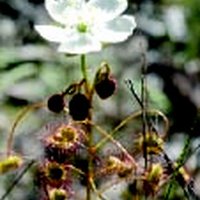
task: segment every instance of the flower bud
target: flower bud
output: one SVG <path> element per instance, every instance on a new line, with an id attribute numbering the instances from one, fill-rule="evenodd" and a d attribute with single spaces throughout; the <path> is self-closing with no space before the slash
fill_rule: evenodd
<path id="1" fill-rule="evenodd" d="M 114 156 L 110 156 L 107 161 L 106 166 L 106 170 L 110 172 L 111 171 L 119 171 L 117 170 L 121 167 L 121 163 L 122 163 L 120 159 Z"/>
<path id="2" fill-rule="evenodd" d="M 59 113 L 64 109 L 65 105 L 64 96 L 61 94 L 55 94 L 53 95 L 48 99 L 47 104 L 48 109 L 53 112 L 58 113 Z"/>
<path id="3" fill-rule="evenodd" d="M 160 179 L 163 173 L 163 168 L 161 164 L 159 163 L 156 163 L 152 164 L 152 165 L 148 171 L 148 173 L 146 175 L 146 180 L 151 182 L 155 182 L 155 183 L 159 182 Z"/>
<path id="4" fill-rule="evenodd" d="M 157 155 L 161 154 L 163 152 L 163 148 L 164 142 L 160 135 L 156 134 L 158 133 L 151 132 L 147 132 L 145 137 L 145 141 L 144 140 L 144 138 L 142 134 L 141 135 L 138 139 L 136 143 L 135 142 L 136 146 L 136 149 L 140 152 L 142 152 L 144 149 L 144 141 L 145 143 L 146 141 L 146 147 L 147 153 L 153 155 L 151 154 Z"/>
<path id="5" fill-rule="evenodd" d="M 133 168 L 131 165 L 126 165 L 128 164 L 124 163 L 123 164 L 118 172 L 118 175 L 120 178 L 124 178 L 130 176 L 132 174 Z"/>
<path id="6" fill-rule="evenodd" d="M 66 191 L 62 189 L 53 189 L 48 193 L 50 193 L 49 198 L 51 200 L 67 200 L 68 199 L 67 196 L 68 196 Z"/>
<path id="7" fill-rule="evenodd" d="M 21 166 L 23 162 L 21 157 L 17 156 L 10 156 L 2 160 L 0 160 L 0 174 L 3 174 L 16 169 Z"/>
<path id="8" fill-rule="evenodd" d="M 161 182 L 164 170 L 161 164 L 159 163 L 156 163 L 152 164 L 150 168 L 146 171 L 144 182 L 144 190 L 145 190 L 147 195 L 153 195 L 159 190 L 160 186 L 160 182 Z"/>
<path id="9" fill-rule="evenodd" d="M 75 94 L 69 102 L 69 112 L 73 119 L 74 120 L 81 120 L 79 121 L 85 120 L 88 116 L 89 115 L 90 103 L 86 96 L 84 94 L 78 93 L 76 94 Z"/>
<path id="10" fill-rule="evenodd" d="M 94 88 L 96 92 L 101 99 L 106 99 L 112 95 L 115 91 L 116 87 L 116 80 L 112 77 L 111 77 L 110 73 L 110 69 L 108 64 L 104 63 L 103 63 L 100 68 L 97 72 L 95 77 Z"/>
<path id="11" fill-rule="evenodd" d="M 116 80 L 113 78 L 108 78 L 103 80 L 102 80 L 98 83 L 95 84 L 95 88 L 96 92 L 101 99 L 106 99 L 112 95 L 115 91 L 116 87 Z"/>
<path id="12" fill-rule="evenodd" d="M 123 161 L 118 158 L 114 156 L 110 156 L 107 161 L 106 165 L 106 169 L 107 173 L 112 173 L 116 172 L 117 174 L 120 178 L 124 178 L 130 175 L 133 169 L 132 165 L 129 163 L 125 161 Z"/>

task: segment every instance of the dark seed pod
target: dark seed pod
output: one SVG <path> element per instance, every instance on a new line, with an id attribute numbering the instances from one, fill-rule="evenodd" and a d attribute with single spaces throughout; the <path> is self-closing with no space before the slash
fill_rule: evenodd
<path id="1" fill-rule="evenodd" d="M 106 99 L 112 95 L 115 91 L 116 87 L 116 82 L 114 78 L 107 78 L 103 80 L 102 80 L 95 84 L 95 88 L 96 92 L 101 99 Z"/>
<path id="2" fill-rule="evenodd" d="M 48 109 L 53 112 L 58 113 L 59 113 L 64 109 L 65 105 L 64 96 L 61 94 L 55 94 L 53 95 L 48 99 L 47 104 Z"/>
<path id="3" fill-rule="evenodd" d="M 76 94 L 75 94 L 69 102 L 69 112 L 73 119 L 73 120 L 77 120 L 80 121 L 85 120 L 88 116 L 89 115 L 90 103 L 86 96 L 80 93 Z"/>

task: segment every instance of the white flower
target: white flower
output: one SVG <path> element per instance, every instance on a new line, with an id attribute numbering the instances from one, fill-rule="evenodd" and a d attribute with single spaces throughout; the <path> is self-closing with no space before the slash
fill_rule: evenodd
<path id="1" fill-rule="evenodd" d="M 35 27 L 36 29 L 42 37 L 52 42 L 56 42 L 60 44 L 58 50 L 69 54 L 85 54 L 90 52 L 101 51 L 103 43 L 115 43 L 123 41 L 127 39 L 131 35 L 133 30 L 136 26 L 135 20 L 133 16 L 125 15 L 121 15 L 127 7 L 127 0 L 88 0 L 90 1 L 82 0 L 45 0 L 45 6 L 48 12 L 53 19 L 60 24 L 60 26 L 50 25 L 36 25 Z"/>

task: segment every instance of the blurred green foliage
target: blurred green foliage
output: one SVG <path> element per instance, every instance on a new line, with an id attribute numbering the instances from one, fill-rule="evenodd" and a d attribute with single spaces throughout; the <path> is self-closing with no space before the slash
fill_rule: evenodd
<path id="1" fill-rule="evenodd" d="M 127 12 L 135 14 L 138 26 L 133 35 L 129 40 L 121 44 L 106 48 L 103 52 L 90 55 L 88 59 L 89 70 L 93 76 L 101 61 L 107 61 L 111 66 L 113 75 L 118 79 L 118 90 L 116 94 L 112 99 L 102 103 L 97 102 L 96 105 L 101 113 L 97 115 L 98 121 L 106 126 L 110 126 L 106 121 L 110 121 L 111 126 L 116 125 L 121 119 L 140 107 L 139 106 L 128 90 L 124 83 L 125 79 L 129 78 L 135 82 L 137 86 L 136 89 L 139 95 L 140 84 L 141 54 L 146 49 L 147 62 L 159 62 L 163 61 L 175 63 L 180 67 L 189 70 L 190 64 L 194 62 L 196 73 L 200 72 L 199 62 L 200 48 L 200 0 L 139 0 L 141 1 L 131 0 Z M 6 143 L 6 139 L 12 123 L 18 113 L 23 107 L 38 101 L 45 100 L 52 94 L 64 90 L 70 83 L 80 79 L 79 68 L 79 58 L 75 57 L 67 57 L 56 52 L 56 46 L 50 44 L 40 38 L 34 30 L 34 24 L 49 21 L 49 17 L 44 10 L 43 1 L 32 1 L 22 0 L 18 1 L 10 0 L 0 0 L 0 26 L 3 27 L 0 36 L 0 140 L 0 150 L 4 152 Z M 19 153 L 26 154 L 27 146 L 18 147 L 24 143 L 23 142 L 35 137 L 38 129 L 49 120 L 60 118 L 42 108 L 42 111 L 34 112 L 17 130 L 16 142 L 15 146 Z M 149 84 L 149 102 L 150 106 L 157 108 L 167 114 L 169 107 L 169 102 L 165 95 L 160 88 L 160 82 L 155 85 Z M 175 22 L 167 20 L 174 19 L 167 16 L 166 11 L 174 6 L 183 14 L 185 21 L 181 21 L 186 28 L 184 37 L 176 38 L 173 34 L 178 33 L 180 35 L 182 30 L 177 30 L 171 31 L 169 24 Z M 35 199 L 26 192 L 20 200 Z M 1 182 L 0 187 L 4 188 L 8 184 Z M 180 199 L 181 197 L 175 197 L 171 199 Z M 12 196 L 12 200 L 19 198 Z M 26 156 L 31 156 L 32 151 Z"/>

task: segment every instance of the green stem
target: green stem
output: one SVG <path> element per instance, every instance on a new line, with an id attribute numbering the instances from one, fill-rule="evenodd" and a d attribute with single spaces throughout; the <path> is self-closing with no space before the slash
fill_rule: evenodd
<path id="1" fill-rule="evenodd" d="M 89 80 L 87 71 L 86 60 L 86 55 L 84 54 L 82 54 L 80 58 L 81 66 L 81 70 L 83 77 L 85 81 L 85 91 L 88 96 L 89 90 Z"/>
<path id="2" fill-rule="evenodd" d="M 127 117 L 118 125 L 110 132 L 109 133 L 110 136 L 114 137 L 114 136 L 118 131 L 119 130 L 126 125 L 134 120 L 138 117 L 142 115 L 142 111 L 140 110 L 138 111 L 137 111 Z M 164 122 L 165 122 L 165 132 L 167 133 L 169 129 L 169 122 L 167 118 L 163 113 L 158 110 L 154 109 L 148 109 L 147 112 L 147 114 L 158 115 L 162 117 Z M 109 138 L 105 137 L 99 141 L 95 148 L 96 150 L 101 148 L 108 140 L 108 139 Z"/>
<path id="3" fill-rule="evenodd" d="M 14 137 L 15 132 L 17 127 L 21 121 L 26 115 L 27 114 L 31 111 L 34 111 L 32 110 L 37 109 L 41 107 L 46 106 L 46 103 L 44 102 L 40 102 L 36 103 L 32 105 L 30 105 L 26 107 L 22 110 L 20 112 L 17 116 L 12 126 L 11 125 L 11 129 L 8 135 L 7 146 L 7 156 L 11 156 L 10 155 L 12 151 L 12 148 Z"/>
<path id="4" fill-rule="evenodd" d="M 126 155 L 132 163 L 133 165 L 138 167 L 138 165 L 134 159 L 121 144 L 122 143 L 120 143 L 116 140 L 109 134 L 103 129 L 99 126 L 93 123 L 94 122 L 89 122 L 90 124 L 96 128 L 96 130 L 99 130 L 97 131 L 103 135 L 103 136 L 109 140 L 125 154 L 123 155 Z M 93 147 L 95 148 L 96 151 L 97 149 L 96 147 L 98 146 Z"/>
<path id="5" fill-rule="evenodd" d="M 88 166 L 87 181 L 86 196 L 86 200 L 91 200 L 91 192 L 92 188 L 91 185 L 91 181 L 93 178 L 92 157 L 93 159 L 93 146 L 92 148 L 93 142 L 93 138 L 91 126 L 86 120 L 86 127 L 88 138 Z M 81 70 L 83 77 L 85 81 L 85 94 L 88 98 L 90 102 L 91 105 L 92 103 L 92 94 L 90 89 L 90 85 L 88 75 L 86 60 L 86 55 L 82 54 L 80 59 L 81 65 Z M 92 120 L 92 111 L 90 110 L 88 118 L 88 121 Z M 91 106 L 92 108 L 92 105 Z"/>
<path id="6" fill-rule="evenodd" d="M 146 65 L 145 54 L 143 54 L 143 63 L 141 71 L 141 97 L 142 105 L 141 103 L 142 111 L 142 127 L 143 141 L 143 153 L 145 169 L 147 168 L 147 145 L 146 140 L 147 124 L 147 99 L 146 88 L 147 84 L 146 79 Z"/>
<path id="7" fill-rule="evenodd" d="M 176 181 L 176 176 L 178 175 L 179 171 L 179 170 L 184 164 L 189 154 L 189 150 L 191 142 L 191 138 L 192 139 L 190 135 L 189 135 L 186 140 L 185 140 L 183 149 L 177 161 L 177 166 L 174 170 L 173 174 L 172 175 L 172 179 L 167 188 L 165 194 L 165 198 L 163 199 L 168 200 L 170 196 L 170 194 L 174 186 L 174 182 Z"/>

